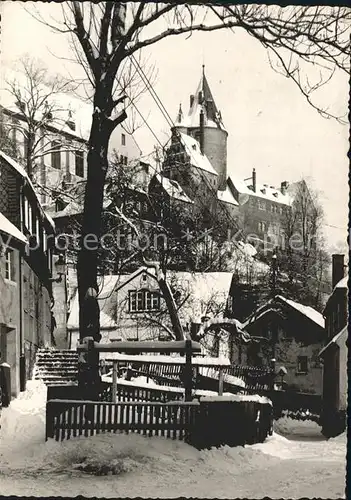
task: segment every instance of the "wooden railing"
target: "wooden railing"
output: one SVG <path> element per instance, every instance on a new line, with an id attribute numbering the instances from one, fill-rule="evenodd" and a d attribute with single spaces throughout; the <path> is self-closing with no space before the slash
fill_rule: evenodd
<path id="1" fill-rule="evenodd" d="M 149 436 L 163 436 L 174 439 L 189 441 L 191 433 L 199 406 L 199 402 L 171 402 L 166 404 L 155 402 L 139 402 L 117 403 L 70 400 L 48 400 L 46 407 L 46 439 L 53 438 L 58 441 L 81 435 L 88 436 L 105 432 L 135 432 Z"/>

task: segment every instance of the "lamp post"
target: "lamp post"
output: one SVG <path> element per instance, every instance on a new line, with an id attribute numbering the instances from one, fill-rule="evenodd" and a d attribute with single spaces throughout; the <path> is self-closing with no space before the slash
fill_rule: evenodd
<path id="1" fill-rule="evenodd" d="M 62 282 L 62 278 L 66 273 L 66 264 L 64 254 L 60 253 L 62 254 L 59 254 L 58 258 L 54 265 L 56 269 L 57 277 L 53 277 L 49 278 L 50 283 L 51 282 L 60 283 Z"/>
<path id="2" fill-rule="evenodd" d="M 271 298 L 274 300 L 276 293 L 276 286 L 277 264 L 277 257 L 276 248 L 272 256 L 272 269 L 271 292 Z M 274 369 L 274 374 L 275 372 L 275 366 L 276 348 L 275 350 L 277 339 L 277 325 L 273 318 L 272 328 L 271 332 L 272 336 L 271 340 L 272 344 L 272 360 L 271 358 L 272 369 Z"/>
<path id="3" fill-rule="evenodd" d="M 283 381 L 284 377 L 287 373 L 287 369 L 283 366 L 281 366 L 278 371 L 277 374 L 277 375 L 281 377 L 281 390 L 283 390 Z"/>

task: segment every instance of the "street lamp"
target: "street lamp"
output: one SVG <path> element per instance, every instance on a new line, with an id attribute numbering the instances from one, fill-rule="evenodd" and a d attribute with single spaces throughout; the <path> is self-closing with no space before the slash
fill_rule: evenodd
<path id="1" fill-rule="evenodd" d="M 58 283 L 62 282 L 62 278 L 65 274 L 66 268 L 66 264 L 64 254 L 60 253 L 62 254 L 59 254 L 58 258 L 54 265 L 56 269 L 57 276 L 56 278 L 52 277 L 48 279 L 50 280 L 48 281 Z"/>

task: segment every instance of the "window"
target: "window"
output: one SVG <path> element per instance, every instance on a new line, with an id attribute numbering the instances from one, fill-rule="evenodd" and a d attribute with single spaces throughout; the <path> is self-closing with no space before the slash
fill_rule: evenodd
<path id="1" fill-rule="evenodd" d="M 261 232 L 265 232 L 266 230 L 266 223 L 261 221 L 259 221 L 258 224 L 258 231 Z"/>
<path id="2" fill-rule="evenodd" d="M 28 229 L 29 227 L 29 203 L 27 198 L 25 197 L 24 196 L 23 205 L 23 223 L 24 227 Z"/>
<path id="3" fill-rule="evenodd" d="M 122 133 L 121 136 L 121 143 L 124 147 L 126 144 L 126 137 L 124 133 Z"/>
<path id="4" fill-rule="evenodd" d="M 259 210 L 266 210 L 266 205 L 264 201 L 260 200 L 258 200 L 258 206 Z"/>
<path id="5" fill-rule="evenodd" d="M 140 290 L 136 291 L 129 291 L 129 311 L 132 312 L 155 311 L 160 309 L 160 297 L 159 292 L 146 290 Z"/>
<path id="6" fill-rule="evenodd" d="M 75 154 L 75 174 L 80 177 L 84 177 L 84 155 L 83 151 L 76 151 Z"/>
<path id="7" fill-rule="evenodd" d="M 52 141 L 51 144 L 51 149 L 53 150 L 51 153 L 51 164 L 52 168 L 59 169 L 61 168 L 61 152 L 59 151 L 60 145 L 61 144 L 57 141 Z"/>
<path id="8" fill-rule="evenodd" d="M 308 372 L 308 357 L 306 356 L 298 356 L 297 361 L 297 372 L 300 373 L 304 373 L 304 374 Z"/>
<path id="9" fill-rule="evenodd" d="M 15 282 L 15 255 L 13 250 L 9 248 L 6 249 L 5 258 L 5 279 Z"/>

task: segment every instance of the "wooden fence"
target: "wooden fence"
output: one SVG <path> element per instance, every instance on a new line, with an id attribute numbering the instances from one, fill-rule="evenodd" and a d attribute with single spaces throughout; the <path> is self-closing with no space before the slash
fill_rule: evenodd
<path id="1" fill-rule="evenodd" d="M 46 414 L 46 439 L 51 438 L 60 441 L 82 435 L 86 437 L 105 432 L 122 432 L 129 433 L 134 432 L 147 436 L 160 436 L 184 441 L 200 449 L 224 445 L 234 446 L 262 442 L 267 436 L 270 431 L 272 423 L 272 407 L 268 404 L 249 401 L 208 400 L 204 400 L 188 402 L 170 402 L 166 403 L 152 402 L 123 402 L 113 403 L 109 402 L 55 399 L 47 401 Z"/>
<path id="2" fill-rule="evenodd" d="M 199 402 L 171 402 L 166 404 L 154 402 L 143 403 L 139 402 L 117 403 L 74 400 L 48 400 L 46 407 L 46 439 L 53 438 L 58 441 L 82 435 L 89 436 L 105 432 L 123 432 L 127 433 L 134 432 L 148 436 L 159 436 L 186 441 L 190 441 L 190 436 L 199 406 Z"/>
<path id="3" fill-rule="evenodd" d="M 263 394 L 271 390 L 273 378 L 273 372 L 269 369 L 255 367 L 235 365 L 221 368 L 224 375 L 227 374 L 239 378 L 244 382 L 245 386 L 240 385 L 224 380 L 224 390 L 233 393 L 240 392 L 244 394 Z M 131 376 L 141 376 L 150 377 L 160 384 L 173 387 L 178 387 L 181 383 L 183 365 L 156 363 L 146 363 L 138 362 L 133 364 L 133 368 L 130 370 Z M 212 367 L 211 371 L 216 373 L 217 377 L 203 375 L 199 375 L 195 384 L 196 388 L 211 390 L 217 390 L 218 386 L 219 370 Z M 198 370 L 197 366 L 193 365 L 193 370 Z"/>

